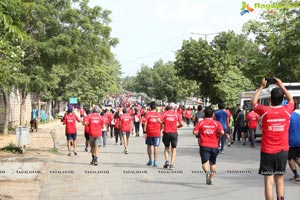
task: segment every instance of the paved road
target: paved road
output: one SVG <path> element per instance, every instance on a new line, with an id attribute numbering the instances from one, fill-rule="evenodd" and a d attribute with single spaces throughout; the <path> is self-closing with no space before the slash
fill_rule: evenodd
<path id="1" fill-rule="evenodd" d="M 83 151 L 84 147 L 84 137 L 79 135 L 78 156 L 66 157 L 67 151 L 62 151 L 63 155 L 58 158 L 53 162 L 49 164 L 49 169 L 46 170 L 47 175 L 40 194 L 40 200 L 66 200 L 81 199 L 92 200 L 99 199 L 114 200 L 141 199 L 145 200 L 186 199 L 184 200 L 205 199 L 209 200 L 216 199 L 244 199 L 242 200 L 264 199 L 263 177 L 257 174 L 259 159 L 259 146 L 255 149 L 248 147 L 238 143 L 229 148 L 225 148 L 225 154 L 219 156 L 217 162 L 218 169 L 214 185 L 209 186 L 205 184 L 205 176 L 202 172 L 200 158 L 198 152 L 198 147 L 196 138 L 191 134 L 192 128 L 185 127 L 180 130 L 179 135 L 179 141 L 177 153 L 177 159 L 175 163 L 175 170 L 171 171 L 162 168 L 164 160 L 162 143 L 159 149 L 159 167 L 155 168 L 146 166 L 147 159 L 146 148 L 143 137 L 137 138 L 133 137 L 130 139 L 129 154 L 125 156 L 122 146 L 114 144 L 114 140 L 109 137 L 107 147 L 101 148 L 100 161 L 99 166 L 94 166 L 88 165 L 91 159 L 90 154 Z M 293 200 L 299 199 L 300 183 L 294 183 L 287 180 L 292 176 L 290 170 L 286 176 L 286 199 Z M 61 141 L 61 145 L 64 145 L 64 141 Z"/>

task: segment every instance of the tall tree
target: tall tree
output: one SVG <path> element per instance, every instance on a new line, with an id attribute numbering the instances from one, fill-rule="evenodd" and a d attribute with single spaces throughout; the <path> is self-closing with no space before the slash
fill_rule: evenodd
<path id="1" fill-rule="evenodd" d="M 256 21 L 252 20 L 246 23 L 243 28 L 245 33 L 250 34 L 255 37 L 256 43 L 260 45 L 262 53 L 265 59 L 265 66 L 262 67 L 265 69 L 265 76 L 275 76 L 280 77 L 283 81 L 288 82 L 294 82 L 299 81 L 300 69 L 300 61 L 299 59 L 300 53 L 298 50 L 300 46 L 300 37 L 299 26 L 300 14 L 298 8 L 285 8 L 283 9 L 275 9 L 271 10 L 262 12 L 260 16 L 260 20 Z M 283 0 L 277 3 L 289 4 L 294 1 L 288 0 Z"/>

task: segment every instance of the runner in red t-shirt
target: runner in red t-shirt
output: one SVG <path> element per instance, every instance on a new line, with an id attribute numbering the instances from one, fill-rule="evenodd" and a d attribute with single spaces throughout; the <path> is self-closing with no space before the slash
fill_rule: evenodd
<path id="1" fill-rule="evenodd" d="M 252 110 L 254 109 L 251 109 L 249 113 L 248 111 L 247 117 L 248 125 L 248 130 L 250 137 L 251 147 L 255 147 L 255 136 L 257 125 L 257 123 L 259 119 L 259 115 Z"/>
<path id="2" fill-rule="evenodd" d="M 189 106 L 185 112 L 185 115 L 186 123 L 189 128 L 190 124 L 193 112 L 191 108 Z"/>
<path id="3" fill-rule="evenodd" d="M 162 115 L 161 120 L 163 124 L 163 142 L 165 146 L 164 154 L 165 158 L 165 163 L 163 167 L 173 169 L 174 167 L 173 163 L 174 164 L 176 157 L 176 148 L 178 140 L 178 135 L 177 128 L 179 128 L 183 127 L 183 122 L 181 116 L 176 112 L 175 111 L 176 104 L 174 103 L 170 103 L 169 106 L 170 110 L 165 111 Z M 171 162 L 169 163 L 168 159 L 169 151 L 170 143 L 172 148 L 171 151 Z"/>
<path id="4" fill-rule="evenodd" d="M 151 166 L 153 164 L 154 167 L 157 167 L 158 149 L 160 143 L 161 135 L 161 130 L 160 115 L 161 114 L 156 111 L 156 103 L 151 101 L 150 106 L 151 111 L 147 112 L 145 119 L 144 135 L 145 141 L 147 145 L 147 151 L 149 160 L 147 164 L 149 166 Z M 151 146 L 154 146 L 154 161 L 152 164 L 152 155 Z"/>
<path id="5" fill-rule="evenodd" d="M 263 78 L 261 84 L 253 98 L 252 103 L 255 112 L 261 116 L 262 124 L 261 153 L 259 173 L 264 175 L 265 189 L 265 199 L 274 199 L 272 189 L 275 181 L 276 188 L 277 200 L 284 200 L 284 177 L 288 156 L 289 145 L 288 142 L 288 133 L 290 121 L 290 115 L 294 109 L 294 102 L 292 97 L 284 86 L 281 80 L 274 77 L 275 78 L 267 79 Z M 272 89 L 271 94 L 271 106 L 266 106 L 258 104 L 259 96 L 263 89 L 266 85 L 268 81 L 272 81 L 279 86 Z M 286 105 L 282 106 L 281 104 L 284 98 L 284 94 L 288 102 Z"/>
<path id="6" fill-rule="evenodd" d="M 84 117 L 86 112 L 85 111 L 83 107 L 81 106 L 79 110 L 81 120 L 82 118 L 83 120 L 83 116 Z"/>
<path id="7" fill-rule="evenodd" d="M 85 151 L 88 152 L 89 136 L 89 131 L 90 133 L 89 129 L 89 125 L 84 125 L 87 124 L 88 116 L 90 114 L 90 110 L 86 110 L 86 116 L 84 116 L 83 121 L 83 125 L 85 126 L 84 130 L 85 140 L 86 138 L 85 145 Z"/>
<path id="8" fill-rule="evenodd" d="M 202 162 L 202 167 L 204 171 L 206 174 L 206 184 L 210 185 L 213 184 L 213 179 L 216 172 L 216 162 L 217 156 L 219 152 L 218 148 L 218 144 L 219 138 L 223 137 L 224 131 L 221 123 L 213 119 L 213 115 L 214 111 L 211 107 L 207 107 L 204 111 L 205 115 L 205 119 L 197 123 L 193 131 L 193 134 L 197 136 L 201 136 L 199 138 L 200 154 Z"/>
<path id="9" fill-rule="evenodd" d="M 73 114 L 73 109 L 68 109 L 66 114 L 61 121 L 62 121 L 63 124 L 66 125 L 66 129 L 65 132 L 67 140 L 68 154 L 68 156 L 71 156 L 70 148 L 71 146 L 71 141 L 73 141 L 73 149 L 74 155 L 77 155 L 76 148 L 77 144 L 76 142 L 77 134 L 76 121 L 79 122 L 80 122 L 80 120 L 74 112 Z"/>
<path id="10" fill-rule="evenodd" d="M 120 117 L 120 130 L 121 132 L 123 137 L 124 151 L 125 154 L 128 154 L 128 148 L 130 133 L 132 129 L 132 116 L 129 115 L 131 114 L 128 114 L 126 109 L 123 109 L 123 113 Z"/>
<path id="11" fill-rule="evenodd" d="M 120 130 L 120 118 L 119 111 L 117 111 L 114 116 L 113 122 L 114 124 L 114 133 L 116 145 L 118 144 L 118 139 L 120 139 L 120 145 L 122 145 L 122 134 Z"/>
<path id="12" fill-rule="evenodd" d="M 89 115 L 85 125 L 89 125 L 90 129 L 89 136 L 91 148 L 92 161 L 91 162 L 92 165 L 98 165 L 98 162 L 99 148 L 101 141 L 102 133 L 102 129 L 104 126 L 104 121 L 102 116 L 100 115 L 101 109 L 98 105 L 93 108 L 93 112 Z"/>

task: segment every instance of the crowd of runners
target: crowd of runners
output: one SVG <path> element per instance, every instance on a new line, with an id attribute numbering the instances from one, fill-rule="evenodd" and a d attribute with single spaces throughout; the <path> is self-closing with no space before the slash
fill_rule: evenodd
<path id="1" fill-rule="evenodd" d="M 185 107 L 174 103 L 170 103 L 163 107 L 152 102 L 145 106 L 142 106 L 137 103 L 132 105 L 120 105 L 115 109 L 106 109 L 99 106 L 94 106 L 90 109 L 79 108 L 80 117 L 77 116 L 72 108 L 68 108 L 67 112 L 62 121 L 66 126 L 66 134 L 68 151 L 68 155 L 71 156 L 71 145 L 73 142 L 73 154 L 77 156 L 76 147 L 76 138 L 77 134 L 76 121 L 82 123 L 85 127 L 84 132 L 86 140 L 85 147 L 85 151 L 91 151 L 91 165 L 98 165 L 99 147 L 106 146 L 107 137 L 115 138 L 115 145 L 124 145 L 124 153 L 128 155 L 130 137 L 139 137 L 143 135 L 147 149 L 148 161 L 145 165 L 158 167 L 158 148 L 161 142 L 164 144 L 164 168 L 173 169 L 176 157 L 176 150 L 178 139 L 178 128 L 184 127 L 184 122 L 187 127 L 193 126 L 193 134 L 198 138 L 200 150 L 200 155 L 202 163 L 202 168 L 206 174 L 206 184 L 211 185 L 213 182 L 216 170 L 216 160 L 219 153 L 223 154 L 225 144 L 229 147 L 236 142 L 241 142 L 246 146 L 248 142 L 252 148 L 255 148 L 255 134 L 259 121 L 262 128 L 262 134 L 261 157 L 259 173 L 265 176 L 265 191 L 266 199 L 271 199 L 273 182 L 275 182 L 278 199 L 283 199 L 283 180 L 282 176 L 285 172 L 285 167 L 288 159 L 289 165 L 294 174 L 292 180 L 300 181 L 296 168 L 296 164 L 300 165 L 300 138 L 299 134 L 300 126 L 300 115 L 292 111 L 294 107 L 293 100 L 288 93 L 279 79 L 275 79 L 280 91 L 275 90 L 271 96 L 271 107 L 258 104 L 259 91 L 266 86 L 266 80 L 263 79 L 261 86 L 253 99 L 252 105 L 253 109 L 244 107 L 240 110 L 239 105 L 233 113 L 228 109 L 224 103 L 219 103 L 216 111 L 211 106 L 203 107 L 200 104 L 197 108 Z M 282 105 L 284 94 L 287 99 L 285 105 Z"/>

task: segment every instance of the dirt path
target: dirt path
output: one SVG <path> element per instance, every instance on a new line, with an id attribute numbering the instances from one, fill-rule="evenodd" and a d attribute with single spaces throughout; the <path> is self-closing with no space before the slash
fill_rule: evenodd
<path id="1" fill-rule="evenodd" d="M 61 145 L 64 144 L 64 127 L 59 120 L 40 125 L 37 132 L 30 133 L 30 144 L 24 154 L 19 154 L 0 151 L 0 200 L 37 200 L 39 197 L 40 190 L 46 174 L 44 173 L 53 159 L 60 155 L 59 151 L 56 153 L 50 151 L 53 147 L 53 141 L 50 132 L 51 129 L 56 129 L 57 143 L 58 150 L 64 147 Z M 11 143 L 16 144 L 16 134 L 13 132 L 6 136 L 0 136 L 0 149 Z"/>

